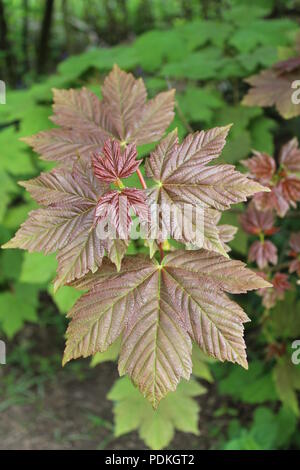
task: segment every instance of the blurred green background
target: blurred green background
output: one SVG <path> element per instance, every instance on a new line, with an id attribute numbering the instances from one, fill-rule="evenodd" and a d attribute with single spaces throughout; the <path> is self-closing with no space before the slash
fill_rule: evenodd
<path id="1" fill-rule="evenodd" d="M 243 79 L 293 55 L 295 40 L 300 31 L 300 1 L 293 0 L 164 0 L 0 0 L 0 79 L 6 82 L 6 104 L 0 104 L 0 244 L 5 243 L 15 232 L 35 204 L 17 182 L 51 169 L 51 164 L 39 159 L 20 138 L 53 127 L 48 118 L 51 114 L 52 88 L 88 87 L 101 97 L 101 84 L 114 63 L 144 79 L 150 96 L 170 87 L 176 87 L 176 116 L 171 128 L 177 127 L 181 138 L 190 131 L 234 123 L 221 160 L 241 166 L 239 161 L 250 155 L 252 149 L 275 154 L 283 142 L 300 134 L 299 117 L 286 121 L 272 108 L 244 107 L 241 101 L 248 87 Z M 263 310 L 259 299 L 254 293 L 238 298 L 252 320 L 246 331 L 250 368 L 248 372 L 230 364 L 220 364 L 194 353 L 194 381 L 188 385 L 183 383 L 175 394 L 171 394 L 156 415 L 126 379 L 117 380 L 116 356 L 118 345 L 91 360 L 78 360 L 61 369 L 61 359 L 64 346 L 65 314 L 77 299 L 78 293 L 70 287 L 63 287 L 54 296 L 51 282 L 56 270 L 56 257 L 13 250 L 0 251 L 0 337 L 7 345 L 7 365 L 0 365 L 0 448 L 46 449 L 80 449 L 97 448 L 120 449 L 152 448 L 205 449 L 275 449 L 300 448 L 297 391 L 300 387 L 300 376 L 281 372 L 282 358 L 269 358 L 265 351 L 273 341 L 285 342 L 289 357 L 291 340 L 300 334 L 300 312 L 299 293 L 294 291 L 275 307 L 267 329 L 261 328 Z M 231 245 L 233 257 L 246 261 L 249 242 L 248 236 L 240 230 Z M 237 214 L 242 206 L 224 214 L 223 221 L 238 226 Z M 299 219 L 284 221 L 287 230 L 300 230 Z M 140 147 L 140 155 L 147 156 L 153 145 Z M 277 240 L 280 248 L 285 242 L 280 233 Z"/>

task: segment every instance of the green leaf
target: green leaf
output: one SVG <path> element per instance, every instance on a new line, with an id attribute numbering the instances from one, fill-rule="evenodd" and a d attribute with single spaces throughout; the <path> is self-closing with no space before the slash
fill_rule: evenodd
<path id="1" fill-rule="evenodd" d="M 299 416 L 299 407 L 298 400 L 296 392 L 297 387 L 295 386 L 299 380 L 300 371 L 295 365 L 291 363 L 289 359 L 285 360 L 282 359 L 281 361 L 277 363 L 274 369 L 274 378 L 277 390 L 279 397 L 284 404 L 294 412 L 296 416 Z"/>
<path id="2" fill-rule="evenodd" d="M 173 62 L 180 59 L 186 55 L 187 51 L 187 45 L 174 29 L 167 31 L 149 31 L 137 38 L 133 46 L 137 54 L 139 64 L 140 64 L 145 71 L 154 71 L 160 68 L 164 61 L 169 62 Z"/>
<path id="3" fill-rule="evenodd" d="M 297 337 L 300 333 L 300 318 L 299 313 L 300 303 L 297 299 L 294 291 L 286 292 L 284 300 L 278 301 L 275 306 L 272 310 L 272 314 L 267 324 L 268 330 L 273 337 L 278 338 L 293 338 Z"/>
<path id="4" fill-rule="evenodd" d="M 177 99 L 184 115 L 186 119 L 193 121 L 203 121 L 208 123 L 211 121 L 213 114 L 213 110 L 220 108 L 224 104 L 219 94 L 214 91 L 208 89 L 202 88 L 198 88 L 194 86 L 188 86 L 183 94 L 178 94 Z"/>
<path id="5" fill-rule="evenodd" d="M 19 189 L 14 183 L 10 176 L 4 171 L 0 171 L 0 222 L 2 221 L 6 212 L 8 206 L 10 202 L 12 195 L 14 195 L 20 191 Z"/>
<path id="6" fill-rule="evenodd" d="M 263 46 L 259 47 L 250 53 L 246 53 L 238 55 L 237 59 L 244 68 L 248 73 L 255 72 L 258 67 L 261 66 L 267 68 L 273 65 L 278 59 L 277 48 L 272 46 Z"/>
<path id="7" fill-rule="evenodd" d="M 182 37 L 182 41 L 186 44 L 187 49 L 191 51 L 198 48 L 206 44 L 206 43 L 210 43 L 221 48 L 226 40 L 230 35 L 232 31 L 232 26 L 225 22 L 215 21 L 204 19 L 206 20 L 196 20 L 187 22 L 184 24 L 178 25 L 175 29 L 176 33 Z"/>
<path id="8" fill-rule="evenodd" d="M 0 147 L 1 149 L 0 170 L 5 170 L 10 173 L 14 175 L 29 175 L 34 174 L 35 168 L 31 160 L 26 144 L 18 140 L 18 134 L 12 126 L 0 132 Z"/>
<path id="9" fill-rule="evenodd" d="M 232 225 L 238 228 L 233 240 L 229 242 L 229 246 L 234 250 L 244 255 L 247 255 L 248 249 L 248 235 L 241 229 L 237 214 L 229 211 L 226 211 L 222 213 L 221 224 L 225 224 Z M 241 204 L 235 207 L 238 209 L 239 207 L 243 209 L 245 207 Z"/>
<path id="10" fill-rule="evenodd" d="M 4 282 L 8 280 L 17 280 L 20 276 L 23 258 L 23 252 L 20 250 L 1 250 L 0 255 L 0 282 Z"/>
<path id="11" fill-rule="evenodd" d="M 214 381 L 213 377 L 210 370 L 209 365 L 210 363 L 214 362 L 214 359 L 204 354 L 199 348 L 194 346 L 193 349 L 192 353 L 193 371 L 192 371 L 194 376 L 205 380 L 211 383 Z"/>
<path id="12" fill-rule="evenodd" d="M 6 214 L 3 220 L 3 224 L 6 228 L 14 230 L 17 227 L 25 221 L 27 217 L 29 212 L 33 209 L 37 207 L 36 203 L 32 201 L 29 202 L 31 203 L 25 203 L 13 206 Z"/>
<path id="13" fill-rule="evenodd" d="M 117 437 L 132 431 L 138 430 L 141 439 L 152 449 L 158 450 L 167 446 L 171 441 L 174 435 L 175 429 L 180 431 L 192 433 L 198 435 L 198 422 L 199 406 L 193 398 L 203 394 L 205 390 L 201 385 L 194 381 L 180 383 L 176 391 L 169 393 L 167 397 L 161 401 L 159 408 L 154 411 L 150 404 L 142 396 L 132 384 L 128 378 L 122 378 L 117 381 L 109 393 L 108 398 L 116 403 L 114 404 L 115 426 L 115 434 Z"/>
<path id="14" fill-rule="evenodd" d="M 223 9 L 222 13 L 224 20 L 235 23 L 238 26 L 244 25 L 247 26 L 251 20 L 264 17 L 272 12 L 272 6 L 273 8 L 272 0 L 264 0 L 263 5 L 261 0 L 257 0 L 256 2 L 251 2 L 251 8 L 249 8 L 249 4 L 245 1 L 239 0 L 238 4 L 233 5 L 228 9 Z"/>
<path id="15" fill-rule="evenodd" d="M 227 376 L 223 379 L 219 381 L 219 393 L 230 396 L 243 402 L 256 404 L 263 403 L 267 401 L 274 401 L 277 399 L 277 395 L 274 386 L 271 373 L 265 370 L 263 364 L 257 361 L 251 361 L 248 372 L 240 368 L 232 368 Z"/>
<path id="16" fill-rule="evenodd" d="M 120 349 L 121 343 L 121 338 L 119 338 L 104 352 L 99 352 L 95 354 L 92 358 L 91 363 L 91 367 L 94 367 L 99 364 L 108 361 L 116 361 L 118 357 Z"/>
<path id="17" fill-rule="evenodd" d="M 56 305 L 61 313 L 65 313 L 71 309 L 76 301 L 78 300 L 82 293 L 82 292 L 77 290 L 72 287 L 68 286 L 64 286 L 60 288 L 57 292 L 54 293 L 54 289 L 52 284 L 48 287 L 48 291 L 52 297 Z"/>
<path id="18" fill-rule="evenodd" d="M 134 48 L 121 45 L 109 48 L 97 48 L 91 49 L 86 52 L 72 56 L 59 64 L 58 69 L 59 74 L 70 80 L 77 78 L 84 74 L 87 70 L 92 68 L 103 71 L 110 70 L 116 62 L 121 68 L 128 69 L 134 68 L 138 62 L 136 52 Z"/>
<path id="19" fill-rule="evenodd" d="M 251 128 L 251 144 L 252 148 L 258 151 L 267 153 L 270 155 L 272 155 L 274 151 L 273 132 L 277 127 L 277 123 L 272 119 L 264 117 L 257 117 L 251 125 L 250 130 Z"/>
<path id="20" fill-rule="evenodd" d="M 243 52 L 250 52 L 260 45 L 275 46 L 283 46 L 288 45 L 291 41 L 289 37 L 290 32 L 299 28 L 295 22 L 288 19 L 271 19 L 267 21 L 258 19 L 245 25 L 231 36 L 229 43 L 240 51 Z"/>
<path id="21" fill-rule="evenodd" d="M 48 282 L 55 274 L 57 263 L 54 255 L 50 255 L 46 256 L 42 253 L 33 253 L 25 252 L 24 259 L 21 271 L 20 282 L 24 283 L 43 284 Z"/>
<path id="22" fill-rule="evenodd" d="M 221 51 L 215 47 L 208 47 L 200 51 L 192 53 L 182 58 L 180 61 L 167 64 L 160 70 L 160 75 L 164 77 L 167 76 L 175 78 L 186 78 L 204 80 L 215 78 L 217 74 L 217 71 L 220 65 Z"/>
<path id="23" fill-rule="evenodd" d="M 26 321 L 35 322 L 37 321 L 38 291 L 37 287 L 32 285 L 26 285 L 17 283 L 13 287 L 12 291 L 8 292 L 0 292 L 0 329 L 11 339 L 23 326 Z"/>

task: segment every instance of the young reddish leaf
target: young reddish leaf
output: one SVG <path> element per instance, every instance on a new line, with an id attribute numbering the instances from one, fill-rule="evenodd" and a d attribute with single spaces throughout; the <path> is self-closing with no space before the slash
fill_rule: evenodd
<path id="1" fill-rule="evenodd" d="M 274 159 L 270 156 L 268 154 L 254 151 L 254 156 L 249 159 L 240 161 L 241 163 L 249 169 L 253 178 L 254 178 L 258 181 L 263 184 L 268 184 L 272 178 L 276 171 L 276 163 Z"/>
<path id="2" fill-rule="evenodd" d="M 284 168 L 293 173 L 294 172 L 300 172 L 300 150 L 298 146 L 298 140 L 297 138 L 293 138 L 288 142 L 284 145 L 282 147 L 280 153 L 279 160 L 280 164 L 284 166 Z"/>
<path id="3" fill-rule="evenodd" d="M 282 194 L 282 190 L 279 186 L 275 186 L 271 188 L 269 193 L 261 193 L 255 194 L 253 198 L 253 202 L 256 208 L 260 211 L 275 210 L 280 217 L 284 217 L 289 209 L 289 204 Z"/>
<path id="4" fill-rule="evenodd" d="M 297 254 L 300 253 L 300 232 L 296 232 L 298 233 L 293 233 L 290 238 L 290 242 L 289 242 L 291 250 L 295 253 Z"/>
<path id="5" fill-rule="evenodd" d="M 170 206 L 182 214 L 186 205 L 208 209 L 224 210 L 230 208 L 231 204 L 243 201 L 249 196 L 260 191 L 270 191 L 258 183 L 251 181 L 239 172 L 235 171 L 232 165 L 206 165 L 206 163 L 218 156 L 224 145 L 229 126 L 222 128 L 217 128 L 205 131 L 188 136 L 181 145 L 178 145 L 177 135 L 175 131 L 166 137 L 158 146 L 146 163 L 146 174 L 157 182 L 157 186 L 151 189 L 149 193 L 149 199 L 151 203 L 155 202 L 162 206 Z M 221 242 L 219 246 L 215 246 L 215 251 L 225 254 Z M 194 242 L 190 239 L 185 239 L 186 242 Z"/>
<path id="6" fill-rule="evenodd" d="M 259 241 L 255 241 L 251 246 L 249 251 L 248 258 L 252 262 L 256 262 L 259 268 L 263 269 L 268 266 L 269 263 L 276 265 L 278 260 L 277 251 L 277 247 L 270 241 L 265 241 L 263 242 Z"/>
<path id="7" fill-rule="evenodd" d="M 273 286 L 277 292 L 281 294 L 285 292 L 287 290 L 291 289 L 291 285 L 289 281 L 288 280 L 288 275 L 284 273 L 277 272 L 274 276 L 272 280 L 272 282 Z"/>
<path id="8" fill-rule="evenodd" d="M 89 292 L 79 299 L 69 314 L 72 319 L 67 332 L 67 342 L 64 359 L 64 363 L 81 356 L 85 357 L 99 351 L 104 351 L 122 334 L 122 341 L 119 368 L 121 374 L 128 372 L 134 382 L 155 407 L 168 392 L 175 389 L 181 377 L 189 378 L 192 369 L 191 358 L 192 340 L 196 341 L 205 352 L 223 361 L 228 360 L 247 367 L 242 323 L 249 319 L 239 306 L 226 297 L 225 292 L 236 293 L 269 286 L 267 282 L 249 270 L 240 261 L 232 261 L 204 250 L 197 251 L 179 251 L 166 256 L 161 265 L 142 256 L 128 257 L 123 260 L 120 272 L 117 276 L 108 263 L 103 264 L 102 269 L 89 278 L 88 283 L 85 279 L 76 283 L 77 287 L 90 288 Z"/>
<path id="9" fill-rule="evenodd" d="M 280 115 L 287 119 L 295 117 L 300 114 L 300 107 L 292 102 L 292 95 L 294 91 L 290 84 L 299 77 L 295 72 L 282 74 L 273 69 L 267 69 L 256 75 L 250 77 L 245 80 L 251 87 L 247 94 L 243 99 L 242 104 L 249 106 L 258 106 L 267 107 L 275 105 Z"/>
<path id="10" fill-rule="evenodd" d="M 291 206 L 295 208 L 296 206 L 296 202 L 300 201 L 300 179 L 299 179 L 295 177 L 289 176 L 285 178 L 279 183 L 279 187 L 281 188 L 282 194 L 285 199 Z"/>
<path id="11" fill-rule="evenodd" d="M 266 235 L 271 235 L 277 232 L 279 230 L 274 227 L 274 215 L 272 211 L 258 211 L 254 205 L 250 205 L 247 209 L 245 213 L 241 215 L 240 219 L 242 228 L 246 232 L 250 234 L 258 235 L 258 234 L 262 233 Z"/>
<path id="12" fill-rule="evenodd" d="M 291 273 L 296 272 L 300 277 L 300 260 L 298 259 L 296 259 L 292 261 L 291 262 L 289 266 L 289 272 Z"/>
<path id="13" fill-rule="evenodd" d="M 269 194 L 260 193 L 255 195 L 253 199 L 256 208 L 261 211 L 270 210 L 275 210 L 280 217 L 284 217 L 290 206 L 296 207 L 296 202 L 300 201 L 300 180 L 296 172 L 300 161 L 300 154 L 297 140 L 293 139 L 281 148 L 279 160 L 280 166 L 276 173 L 276 167 L 275 160 L 268 155 L 256 152 L 253 157 L 242 162 L 246 166 L 249 168 L 252 177 L 258 181 L 267 185 L 270 190 Z"/>
<path id="14" fill-rule="evenodd" d="M 283 300 L 285 292 L 291 288 L 291 284 L 289 283 L 287 274 L 278 272 L 273 276 L 272 282 L 273 288 L 265 288 L 261 289 L 256 293 L 262 297 L 262 303 L 267 309 L 273 308 L 276 304 L 277 300 Z M 264 277 L 265 277 L 265 273 L 259 273 Z"/>
<path id="15" fill-rule="evenodd" d="M 96 207 L 95 215 L 96 223 L 103 221 L 108 222 L 115 228 L 118 235 L 121 239 L 128 239 L 132 222 L 131 211 L 140 218 L 141 222 L 149 220 L 149 209 L 146 200 L 145 191 L 134 188 L 126 188 L 121 191 L 115 190 L 109 191 L 100 198 Z"/>
<path id="16" fill-rule="evenodd" d="M 100 180 L 111 182 L 115 182 L 119 179 L 126 178 L 136 171 L 142 160 L 136 161 L 137 152 L 135 144 L 129 144 L 122 152 L 119 141 L 107 140 L 105 143 L 101 154 L 94 154 L 93 159 L 93 164 L 95 176 Z"/>

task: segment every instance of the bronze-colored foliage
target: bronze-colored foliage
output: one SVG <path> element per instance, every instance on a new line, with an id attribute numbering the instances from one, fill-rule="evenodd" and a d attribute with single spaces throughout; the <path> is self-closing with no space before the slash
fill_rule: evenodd
<path id="1" fill-rule="evenodd" d="M 251 87 L 246 95 L 243 99 L 242 103 L 247 106 L 259 106 L 266 107 L 275 106 L 280 115 L 286 119 L 289 119 L 300 115 L 300 109 L 299 104 L 293 103 L 292 96 L 295 90 L 292 86 L 293 82 L 299 79 L 300 63 L 300 57 L 296 57 L 291 59 L 277 63 L 271 68 L 250 77 L 245 80 Z"/>
<path id="2" fill-rule="evenodd" d="M 191 358 L 192 340 L 198 343 L 204 352 L 221 360 L 229 360 L 247 367 L 242 323 L 249 320 L 241 308 L 227 297 L 225 293 L 239 293 L 269 285 L 245 267 L 242 262 L 230 260 L 205 250 L 196 251 L 178 251 L 165 257 L 161 264 L 142 256 L 127 257 L 123 260 L 120 272 L 116 274 L 111 264 L 105 262 L 100 270 L 87 280 L 77 281 L 75 285 L 81 288 L 89 288 L 89 292 L 80 298 L 69 314 L 72 319 L 67 332 L 67 341 L 64 362 L 81 356 L 85 357 L 100 351 L 105 351 L 122 333 L 122 342 L 119 363 L 120 374 L 128 373 L 134 382 L 155 407 L 168 392 L 175 389 L 181 377 L 188 379 L 192 368 Z"/>
<path id="3" fill-rule="evenodd" d="M 227 243 L 233 238 L 236 229 L 228 225 L 218 225 L 220 212 L 256 193 L 270 190 L 235 170 L 233 166 L 210 164 L 221 154 L 230 126 L 192 133 L 180 144 L 175 130 L 161 141 L 145 164 L 147 176 L 154 180 L 154 186 L 148 190 L 137 157 L 136 145 L 160 140 L 174 116 L 174 90 L 161 93 L 147 103 L 144 83 L 115 66 L 104 82 L 101 101 L 88 90 L 55 90 L 52 120 L 63 128 L 40 133 L 26 140 L 47 160 L 55 160 L 62 166 L 22 184 L 42 207 L 33 212 L 5 248 L 15 247 L 48 253 L 57 251 L 58 266 L 55 289 L 66 283 L 87 291 L 71 310 L 64 361 L 106 350 L 118 337 L 122 337 L 119 365 L 120 374 L 128 373 L 132 380 L 155 407 L 170 390 L 174 390 L 182 377 L 189 379 L 192 367 L 191 353 L 193 340 L 206 353 L 222 361 L 228 360 L 247 367 L 243 328 L 248 315 L 226 294 L 243 293 L 253 289 L 269 287 L 269 283 L 249 270 L 239 261 L 229 260 Z M 187 250 L 179 250 L 165 256 L 160 235 L 154 240 L 146 240 L 152 258 L 142 255 L 126 256 L 133 214 L 139 216 L 140 222 L 147 222 L 152 202 L 174 206 L 176 214 L 187 204 L 204 209 L 203 246 L 197 246 L 184 234 L 179 240 L 187 245 Z M 97 230 L 103 222 L 113 224 L 118 236 L 101 239 Z M 283 151 L 282 159 L 289 165 L 297 166 L 297 151 L 292 147 Z M 122 180 L 136 171 L 143 188 L 126 187 Z M 121 205 L 126 198 L 125 222 L 121 217 Z M 161 224 L 167 223 L 162 212 Z M 173 220 L 172 235 L 176 235 Z"/>

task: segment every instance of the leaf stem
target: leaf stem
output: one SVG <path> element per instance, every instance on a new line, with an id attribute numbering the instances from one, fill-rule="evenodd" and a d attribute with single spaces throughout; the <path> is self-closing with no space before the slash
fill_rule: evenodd
<path id="1" fill-rule="evenodd" d="M 147 189 L 147 186 L 143 176 L 139 168 L 138 170 L 137 168 L 136 172 L 140 181 L 141 185 L 142 185 L 143 189 Z"/>
<path id="2" fill-rule="evenodd" d="M 137 168 L 136 172 L 140 181 L 141 185 L 142 185 L 143 189 L 147 189 L 147 185 L 143 176 L 139 168 L 138 170 Z M 158 244 L 160 255 L 161 261 L 163 260 L 164 256 L 164 252 L 163 247 L 161 242 L 159 243 Z"/>

